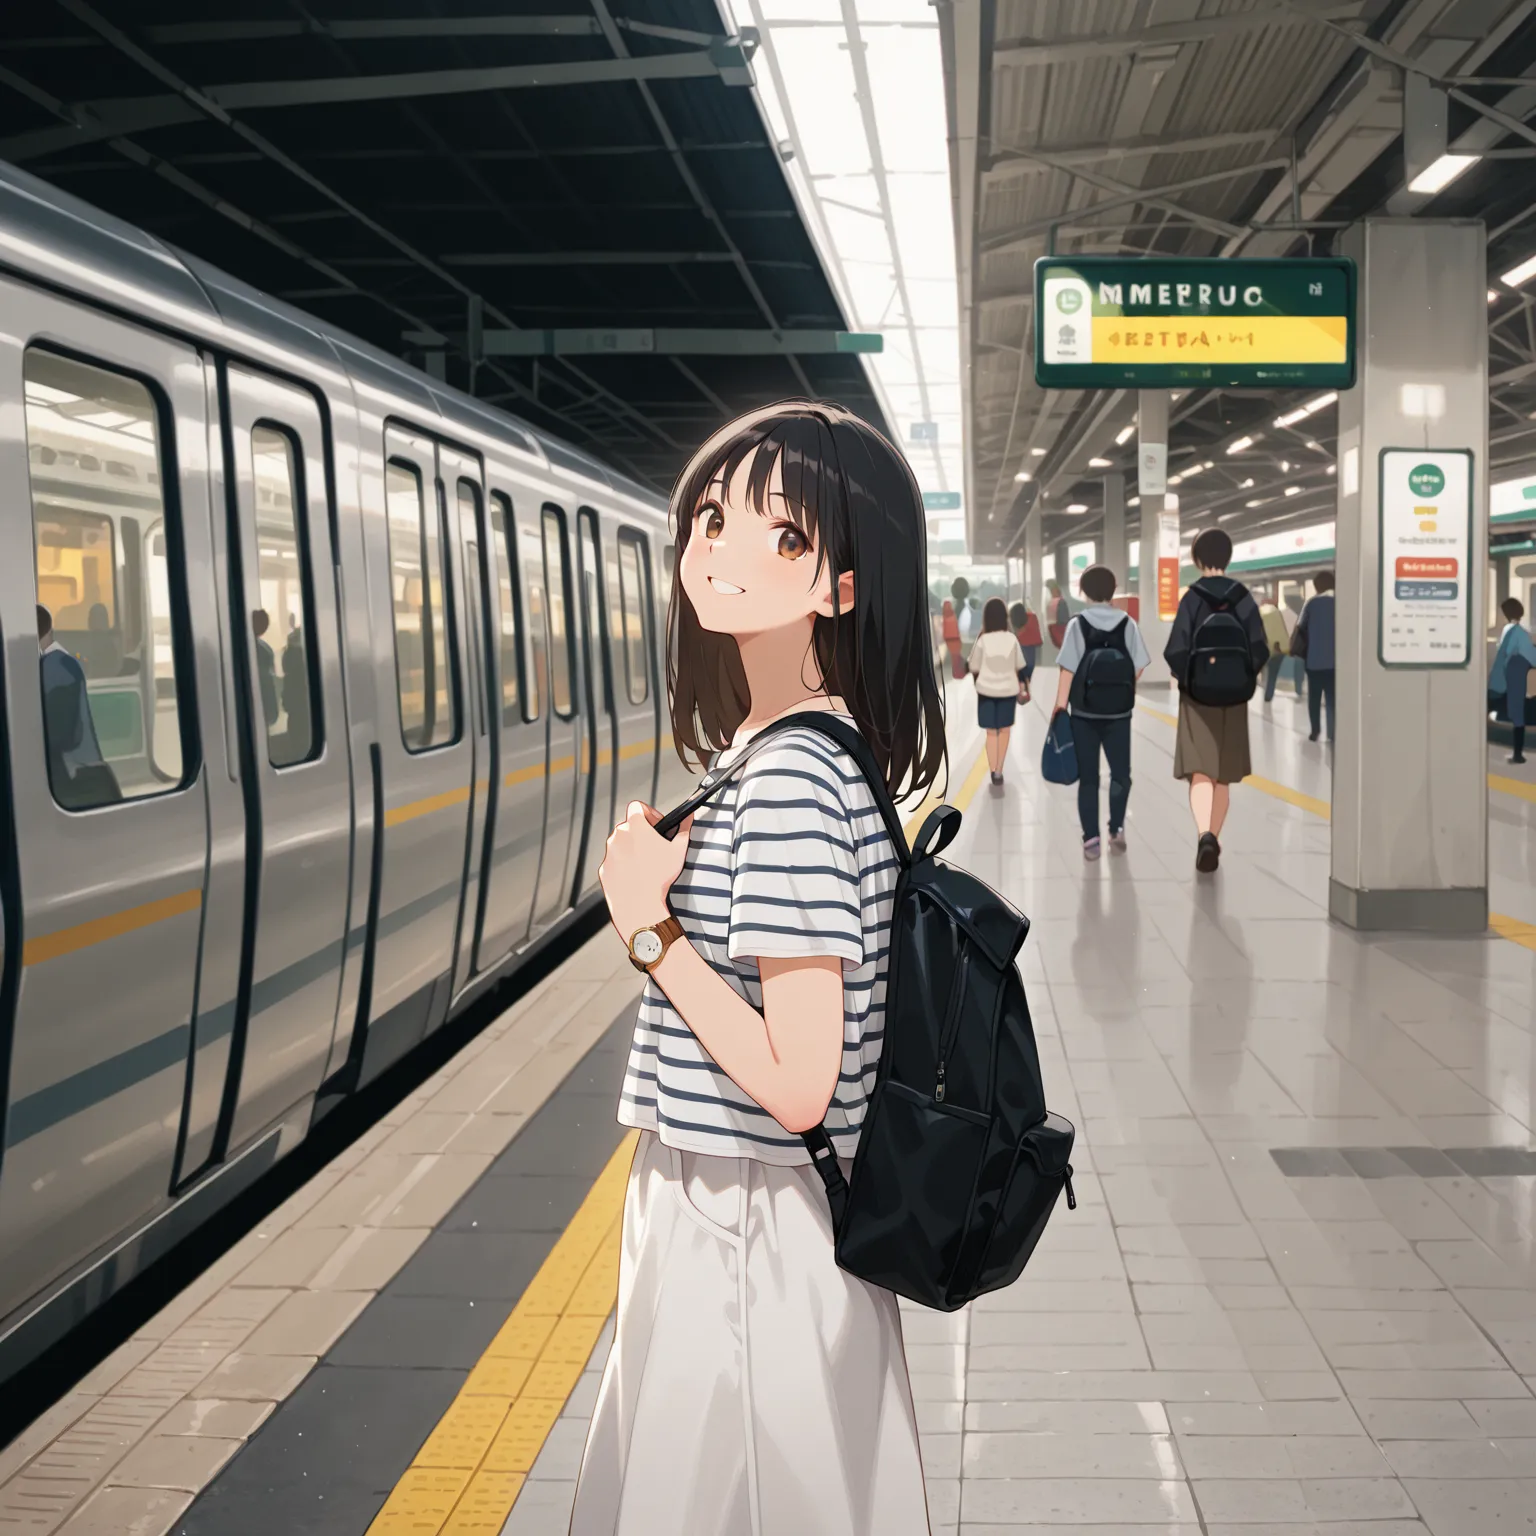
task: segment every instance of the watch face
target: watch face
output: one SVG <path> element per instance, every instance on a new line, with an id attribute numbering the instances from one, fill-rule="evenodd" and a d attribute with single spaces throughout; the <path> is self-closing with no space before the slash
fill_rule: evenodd
<path id="1" fill-rule="evenodd" d="M 654 930 L 646 929 L 636 934 L 632 941 L 632 954 L 643 964 L 652 964 L 661 958 L 663 950 L 662 940 Z"/>

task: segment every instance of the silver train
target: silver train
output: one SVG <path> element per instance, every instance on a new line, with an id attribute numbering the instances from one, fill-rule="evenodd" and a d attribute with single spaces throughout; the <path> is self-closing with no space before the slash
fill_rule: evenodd
<path id="1" fill-rule="evenodd" d="M 12 169 L 0 165 L 0 623 L 3 628 L 3 801 L 0 805 L 0 1378 L 24 1362 L 303 1140 L 320 1113 L 407 1053 L 597 899 L 596 872 L 616 811 L 632 797 L 671 803 L 689 788 L 666 731 L 662 640 L 673 558 L 662 500 L 567 446 Z"/>

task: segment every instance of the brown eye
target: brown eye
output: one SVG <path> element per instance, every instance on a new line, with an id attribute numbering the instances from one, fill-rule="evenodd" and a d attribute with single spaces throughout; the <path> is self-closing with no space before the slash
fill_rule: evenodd
<path id="1" fill-rule="evenodd" d="M 723 533 L 725 522 L 723 510 L 716 504 L 708 504 L 699 512 L 699 526 L 705 537 L 711 540 L 718 539 Z"/>
<path id="2" fill-rule="evenodd" d="M 805 536 L 798 528 L 787 527 L 780 530 L 777 542 L 777 552 L 786 560 L 797 560 L 807 553 L 810 547 L 809 542 Z"/>

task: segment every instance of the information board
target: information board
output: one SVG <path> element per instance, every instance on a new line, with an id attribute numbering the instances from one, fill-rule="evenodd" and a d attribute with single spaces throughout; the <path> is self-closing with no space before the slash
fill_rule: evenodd
<path id="1" fill-rule="evenodd" d="M 1158 618 L 1166 623 L 1176 618 L 1179 604 L 1180 548 L 1180 521 L 1177 512 L 1158 513 L 1157 579 Z"/>
<path id="2" fill-rule="evenodd" d="M 1355 382 L 1355 266 L 1346 257 L 1298 259 L 1046 257 L 1035 263 L 1035 378 L 1048 388 L 1163 387 L 1200 384 L 1227 387 L 1351 388 Z"/>
<path id="3" fill-rule="evenodd" d="M 1380 456 L 1379 660 L 1384 667 L 1465 667 L 1471 652 L 1471 557 L 1473 522 L 1473 456 L 1469 450 L 1383 449 Z"/>

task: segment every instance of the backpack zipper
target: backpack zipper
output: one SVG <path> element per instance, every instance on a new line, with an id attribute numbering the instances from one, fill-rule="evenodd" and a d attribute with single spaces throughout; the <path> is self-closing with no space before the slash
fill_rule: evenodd
<path id="1" fill-rule="evenodd" d="M 969 949 L 962 951 L 956 977 L 952 987 L 949 1009 L 940 1041 L 936 1077 L 935 1102 L 945 1101 L 946 1085 L 946 1060 L 953 1046 L 958 1029 L 961 1004 L 965 992 L 970 960 Z"/>

